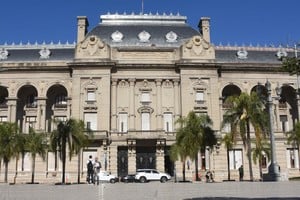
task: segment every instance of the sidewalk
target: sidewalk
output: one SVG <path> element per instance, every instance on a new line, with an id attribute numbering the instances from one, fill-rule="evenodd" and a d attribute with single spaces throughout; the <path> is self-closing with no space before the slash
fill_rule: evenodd
<path id="1" fill-rule="evenodd" d="M 100 184 L 99 186 L 83 184 L 62 185 L 46 184 L 18 184 L 16 185 L 0 184 L 0 200 L 78 200 L 82 199 L 97 200 L 180 200 L 186 200 L 191 199 L 193 200 L 202 199 L 284 199 L 292 200 L 293 199 L 300 199 L 300 181 L 291 181 L 289 182 L 232 182 L 210 183 L 176 183 L 172 182 L 162 183 L 158 182 L 140 183 L 123 183 L 109 184 L 111 183 Z"/>

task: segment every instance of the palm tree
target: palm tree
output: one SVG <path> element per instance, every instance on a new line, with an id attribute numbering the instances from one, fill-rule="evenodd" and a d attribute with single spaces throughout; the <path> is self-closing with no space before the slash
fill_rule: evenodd
<path id="1" fill-rule="evenodd" d="M 188 154 L 187 154 L 185 146 L 180 145 L 182 144 L 174 143 L 171 147 L 170 154 L 171 160 L 174 161 L 178 160 L 178 156 L 182 164 L 182 170 L 183 182 L 187 181 L 186 180 L 185 173 L 185 163 L 188 156 Z M 175 175 L 176 177 L 176 174 Z"/>
<path id="2" fill-rule="evenodd" d="M 284 71 L 289 72 L 290 75 L 295 75 L 295 73 L 298 77 L 299 76 L 300 70 L 300 62 L 299 58 L 295 57 L 287 57 L 283 58 L 283 61 L 281 69 Z"/>
<path id="3" fill-rule="evenodd" d="M 204 152 L 206 147 L 208 146 L 212 148 L 217 142 L 214 132 L 211 128 L 212 122 L 208 115 L 198 115 L 193 111 L 191 111 L 186 118 L 179 118 L 177 122 L 181 125 L 178 132 L 176 138 L 177 143 L 184 147 L 187 154 L 191 159 L 195 160 L 195 170 L 196 180 L 198 181 L 200 180 L 198 170 L 198 151 Z"/>
<path id="4" fill-rule="evenodd" d="M 62 184 L 65 184 L 65 176 L 66 158 L 67 148 L 68 146 L 69 158 L 71 161 L 73 154 L 78 154 L 80 150 L 84 145 L 86 140 L 87 140 L 87 136 L 84 133 L 84 122 L 81 120 L 70 119 L 64 122 L 60 121 L 57 126 L 57 130 L 53 131 L 51 134 L 50 138 L 50 142 L 52 150 L 56 151 L 57 149 L 59 152 L 60 158 L 62 162 Z"/>
<path id="5" fill-rule="evenodd" d="M 258 160 L 260 176 L 261 181 L 263 178 L 262 165 L 262 161 L 265 155 L 269 160 L 270 156 L 270 144 L 265 140 L 256 140 L 256 145 L 254 149 L 252 149 L 252 155 L 254 164 L 257 164 L 257 160 Z"/>
<path id="6" fill-rule="evenodd" d="M 0 124 L 0 157 L 3 161 L 5 167 L 5 171 L 4 182 L 7 183 L 8 181 L 8 164 L 11 159 L 17 157 L 22 150 L 23 146 L 24 147 L 22 134 L 19 133 L 17 124 L 8 122 L 4 122 Z"/>
<path id="7" fill-rule="evenodd" d="M 264 112 L 264 104 L 260 97 L 254 92 L 249 95 L 246 93 L 241 93 L 240 96 L 230 96 L 225 102 L 232 106 L 226 112 L 223 119 L 223 124 L 231 124 L 231 131 L 234 136 L 232 138 L 237 138 L 236 134 L 239 134 L 242 140 L 247 153 L 247 157 L 249 162 L 249 170 L 250 180 L 253 181 L 252 161 L 251 156 L 251 146 L 250 127 L 251 124 L 254 128 L 255 136 L 258 137 L 258 135 L 267 133 L 266 128 L 268 123 L 267 118 L 266 112 Z"/>
<path id="8" fill-rule="evenodd" d="M 45 160 L 47 147 L 46 135 L 43 133 L 36 133 L 33 128 L 29 128 L 29 133 L 26 137 L 25 149 L 30 152 L 32 160 L 32 166 L 31 173 L 32 171 L 31 180 L 32 185 L 34 183 L 35 173 L 35 165 L 36 155 L 42 156 L 40 157 L 44 160 Z"/>
<path id="9" fill-rule="evenodd" d="M 232 149 L 234 144 L 235 144 L 236 141 L 237 140 L 232 137 L 235 135 L 231 133 L 233 132 L 228 132 L 230 133 L 226 133 L 222 139 L 222 144 L 223 142 L 227 151 L 227 166 L 228 174 L 228 178 L 229 182 L 231 180 L 230 167 L 229 154 L 229 150 Z"/>
<path id="10" fill-rule="evenodd" d="M 288 144 L 292 144 L 295 149 L 296 147 L 299 151 L 300 139 L 300 122 L 297 122 L 295 125 L 294 129 L 288 132 L 287 131 L 288 139 L 287 137 Z M 300 162 L 299 164 L 299 170 L 300 168 Z M 300 156 L 299 154 L 299 158 L 300 160 Z"/>

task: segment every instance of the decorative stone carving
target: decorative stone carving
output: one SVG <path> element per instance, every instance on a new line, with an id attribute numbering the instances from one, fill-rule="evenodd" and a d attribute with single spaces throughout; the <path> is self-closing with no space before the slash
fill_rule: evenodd
<path id="1" fill-rule="evenodd" d="M 248 53 L 246 50 L 242 49 L 238 51 L 237 52 L 237 57 L 240 59 L 247 59 Z"/>
<path id="2" fill-rule="evenodd" d="M 76 58 L 88 58 L 86 59 L 93 58 L 108 58 L 109 54 L 108 53 L 108 47 L 101 39 L 94 35 L 92 35 L 88 37 L 83 41 L 78 44 L 76 51 Z"/>
<path id="3" fill-rule="evenodd" d="M 137 111 L 139 112 L 137 113 L 146 113 L 144 112 L 152 114 L 154 111 L 155 110 L 151 107 L 147 105 L 142 105 L 144 106 L 139 107 Z"/>
<path id="4" fill-rule="evenodd" d="M 276 54 L 277 58 L 280 60 L 284 57 L 286 57 L 287 56 L 287 52 L 285 50 L 281 49 L 279 49 Z"/>
<path id="5" fill-rule="evenodd" d="M 40 59 L 49 59 L 50 58 L 51 52 L 48 48 L 45 47 L 39 51 Z"/>
<path id="6" fill-rule="evenodd" d="M 139 37 L 140 42 L 149 42 L 151 36 L 148 32 L 144 31 L 140 32 L 138 35 L 138 39 Z"/>
<path id="7" fill-rule="evenodd" d="M 0 51 L 0 60 L 6 60 L 8 58 L 9 52 L 5 49 L 3 47 Z"/>
<path id="8" fill-rule="evenodd" d="M 169 42 L 177 42 L 177 39 L 178 37 L 176 33 L 172 31 L 171 31 L 167 33 L 165 37 L 166 37 L 166 41 Z"/>
<path id="9" fill-rule="evenodd" d="M 122 33 L 117 30 L 116 32 L 115 30 L 115 32 L 111 34 L 111 39 L 112 37 L 113 42 L 122 42 L 123 37 L 124 37 Z"/>
<path id="10" fill-rule="evenodd" d="M 190 40 L 182 46 L 182 57 L 185 59 L 202 59 L 200 60 L 207 59 L 215 59 L 215 51 L 212 45 L 208 42 L 203 39 L 202 36 L 198 35 L 197 35 L 193 37 Z"/>

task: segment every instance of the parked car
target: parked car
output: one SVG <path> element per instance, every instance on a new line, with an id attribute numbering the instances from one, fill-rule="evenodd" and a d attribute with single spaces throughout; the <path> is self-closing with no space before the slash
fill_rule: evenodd
<path id="1" fill-rule="evenodd" d="M 136 174 L 129 174 L 125 176 L 124 175 L 121 179 L 121 182 L 129 183 L 130 182 L 136 182 L 135 175 Z"/>
<path id="2" fill-rule="evenodd" d="M 102 182 L 107 182 L 114 183 L 118 181 L 118 178 L 114 175 L 112 175 L 106 171 L 101 171 L 98 173 L 99 181 Z"/>
<path id="3" fill-rule="evenodd" d="M 154 169 L 138 169 L 136 175 L 135 174 L 135 179 L 142 183 L 144 183 L 150 181 L 159 181 L 163 183 L 171 179 L 171 176 L 169 174 L 160 172 L 158 170 Z"/>

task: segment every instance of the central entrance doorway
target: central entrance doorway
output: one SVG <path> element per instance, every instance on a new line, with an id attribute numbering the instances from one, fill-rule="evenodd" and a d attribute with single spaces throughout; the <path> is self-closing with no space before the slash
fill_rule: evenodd
<path id="1" fill-rule="evenodd" d="M 156 140 L 137 140 L 136 145 L 136 169 L 156 169 Z"/>

